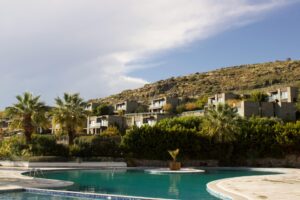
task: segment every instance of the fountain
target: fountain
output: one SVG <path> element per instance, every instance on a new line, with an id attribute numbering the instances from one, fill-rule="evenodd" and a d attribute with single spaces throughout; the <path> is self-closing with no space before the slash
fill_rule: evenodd
<path id="1" fill-rule="evenodd" d="M 200 169 L 188 168 L 181 168 L 181 163 L 176 160 L 178 153 L 179 155 L 179 150 L 178 148 L 175 150 L 170 150 L 168 151 L 170 155 L 173 159 L 169 164 L 169 168 L 150 169 L 144 171 L 153 174 L 179 174 L 196 173 L 204 173 L 205 171 Z"/>

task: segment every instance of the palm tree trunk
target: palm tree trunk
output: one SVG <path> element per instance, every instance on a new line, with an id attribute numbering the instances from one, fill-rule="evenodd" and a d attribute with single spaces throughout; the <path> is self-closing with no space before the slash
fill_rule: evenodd
<path id="1" fill-rule="evenodd" d="M 26 141 L 27 144 L 31 143 L 31 132 L 27 131 L 24 132 L 24 133 Z"/>
<path id="2" fill-rule="evenodd" d="M 23 124 L 24 134 L 26 139 L 26 143 L 29 144 L 31 141 L 31 136 L 34 129 L 33 125 L 31 123 L 31 117 L 30 115 L 26 115 L 24 118 Z"/>
<path id="3" fill-rule="evenodd" d="M 69 131 L 68 134 L 68 141 L 69 145 L 73 145 L 74 143 L 74 141 L 75 135 L 73 131 Z"/>

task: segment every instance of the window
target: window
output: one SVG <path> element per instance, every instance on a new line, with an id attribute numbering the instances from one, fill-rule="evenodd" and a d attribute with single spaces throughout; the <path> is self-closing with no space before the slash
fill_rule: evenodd
<path id="1" fill-rule="evenodd" d="M 287 99 L 288 97 L 288 92 L 282 92 L 281 97 L 283 99 Z"/>

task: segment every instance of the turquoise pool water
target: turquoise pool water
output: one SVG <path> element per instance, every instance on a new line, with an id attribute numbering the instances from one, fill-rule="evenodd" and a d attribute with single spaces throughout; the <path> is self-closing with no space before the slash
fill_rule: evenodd
<path id="1" fill-rule="evenodd" d="M 210 195 L 206 190 L 206 184 L 211 181 L 223 178 L 243 176 L 272 174 L 273 173 L 255 171 L 237 170 L 210 170 L 205 173 L 193 174 L 150 174 L 141 170 L 70 170 L 68 171 L 60 171 L 44 173 L 44 178 L 63 180 L 74 181 L 74 185 L 65 189 L 73 191 L 91 192 L 113 194 L 162 198 L 181 199 L 192 199 L 211 200 L 215 200 L 216 198 Z"/>

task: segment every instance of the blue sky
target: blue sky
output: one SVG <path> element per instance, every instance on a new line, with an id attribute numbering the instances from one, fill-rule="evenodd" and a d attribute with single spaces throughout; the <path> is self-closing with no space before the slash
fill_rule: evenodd
<path id="1" fill-rule="evenodd" d="M 203 41 L 197 41 L 190 45 L 172 50 L 156 57 L 151 58 L 149 62 L 164 62 L 160 65 L 156 66 L 156 70 L 152 69 L 144 69 L 133 72 L 132 75 L 142 77 L 151 82 L 166 78 L 173 76 L 178 76 L 198 72 L 204 72 L 222 67 L 238 65 L 265 62 L 279 60 L 284 60 L 289 57 L 293 59 L 300 59 L 300 4 L 298 3 L 269 13 L 268 15 L 259 21 L 252 23 L 248 25 L 223 32 Z"/>
<path id="2" fill-rule="evenodd" d="M 41 99 L 52 106 L 54 97 L 60 96 L 65 92 L 73 93 L 78 91 L 85 100 L 103 97 L 120 92 L 126 89 L 132 89 L 140 87 L 147 83 L 175 76 L 179 76 L 196 72 L 203 72 L 226 66 L 281 60 L 290 57 L 294 59 L 300 59 L 300 25 L 300 0 L 158 0 L 88 0 L 47 0 L 43 1 L 29 0 L 24 1 L 12 0 L 0 0 L 0 69 L 1 73 L 0 84 L 0 110 L 15 102 L 15 96 L 27 90 L 35 95 L 41 95 Z"/>

